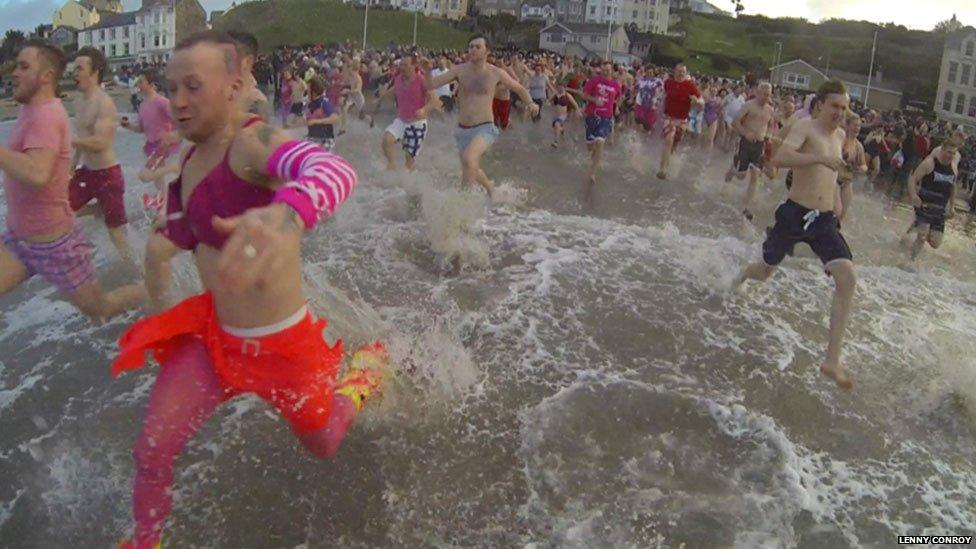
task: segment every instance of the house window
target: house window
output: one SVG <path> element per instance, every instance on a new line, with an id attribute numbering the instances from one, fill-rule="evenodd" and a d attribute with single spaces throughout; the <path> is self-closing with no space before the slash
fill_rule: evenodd
<path id="1" fill-rule="evenodd" d="M 968 112 L 968 116 L 972 118 L 976 118 L 976 94 L 970 97 L 969 109 Z"/>
<path id="2" fill-rule="evenodd" d="M 966 98 L 964 94 L 960 93 L 957 97 L 955 112 L 957 114 L 962 115 L 964 111 L 964 107 Z"/>
<path id="3" fill-rule="evenodd" d="M 965 55 L 970 57 L 974 56 L 974 50 L 976 50 L 976 41 L 968 41 L 965 47 Z"/>
<path id="4" fill-rule="evenodd" d="M 963 64 L 962 67 L 960 82 L 961 85 L 968 85 L 970 78 L 970 73 L 972 69 L 972 66 L 968 64 Z"/>
<path id="5" fill-rule="evenodd" d="M 949 67 L 948 80 L 951 84 L 956 82 L 956 74 L 958 70 L 958 62 L 950 62 Z"/>
<path id="6" fill-rule="evenodd" d="M 139 35 L 140 41 L 140 48 L 145 50 L 146 46 L 146 41 L 144 33 Z"/>
<path id="7" fill-rule="evenodd" d="M 123 44 L 123 47 L 124 55 L 128 56 L 130 53 L 130 47 L 128 42 L 127 42 Z"/>
<path id="8" fill-rule="evenodd" d="M 596 43 L 599 41 L 599 37 L 591 35 L 590 38 L 590 42 L 592 43 Z"/>
<path id="9" fill-rule="evenodd" d="M 106 30 L 102 29 L 99 32 L 99 39 L 100 41 L 104 41 L 105 39 L 105 31 Z"/>
<path id="10" fill-rule="evenodd" d="M 788 72 L 785 75 L 785 82 L 796 87 L 808 87 L 810 82 L 808 75 L 804 75 Z"/>
<path id="11" fill-rule="evenodd" d="M 167 35 L 165 32 L 162 36 L 162 45 L 165 47 L 167 44 Z"/>
<path id="12" fill-rule="evenodd" d="M 155 24 L 159 25 L 160 23 L 160 13 L 158 12 L 154 12 L 154 20 Z"/>
<path id="13" fill-rule="evenodd" d="M 116 38 L 116 30 L 115 28 L 111 28 L 110 30 L 109 28 L 109 37 L 112 41 L 113 40 Z"/>
<path id="14" fill-rule="evenodd" d="M 124 37 L 129 39 L 130 33 L 129 27 L 124 27 Z"/>
<path id="15" fill-rule="evenodd" d="M 154 34 L 154 46 L 158 48 L 160 45 L 160 38 L 159 34 Z"/>
<path id="16" fill-rule="evenodd" d="M 942 108 L 945 111 L 951 111 L 952 107 L 953 94 L 951 91 L 947 90 L 944 95 L 943 103 Z"/>
<path id="17" fill-rule="evenodd" d="M 116 45 L 114 44 L 113 43 L 110 47 L 110 57 L 115 57 L 116 55 Z"/>
<path id="18" fill-rule="evenodd" d="M 590 15 L 595 15 L 596 11 L 596 7 L 595 6 L 591 6 L 590 9 Z"/>
<path id="19" fill-rule="evenodd" d="M 636 19 L 638 16 L 638 10 L 634 9 L 632 13 L 632 19 Z"/>

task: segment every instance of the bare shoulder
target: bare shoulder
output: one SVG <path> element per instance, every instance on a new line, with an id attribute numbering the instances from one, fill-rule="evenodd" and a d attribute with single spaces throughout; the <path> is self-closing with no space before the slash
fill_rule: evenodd
<path id="1" fill-rule="evenodd" d="M 266 150 L 268 155 L 275 149 L 282 144 L 293 139 L 290 134 L 280 129 L 276 128 L 265 122 L 261 121 L 242 129 L 236 141 L 235 146 L 242 146 L 248 153 L 259 155 Z"/>
<path id="2" fill-rule="evenodd" d="M 109 94 L 103 91 L 102 90 L 100 100 L 100 111 L 103 116 L 107 117 L 111 116 L 113 118 L 116 116 L 117 110 L 116 104 Z"/>

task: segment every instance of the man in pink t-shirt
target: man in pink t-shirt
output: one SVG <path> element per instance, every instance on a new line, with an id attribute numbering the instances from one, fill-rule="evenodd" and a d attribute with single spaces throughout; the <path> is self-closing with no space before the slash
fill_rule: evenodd
<path id="1" fill-rule="evenodd" d="M 591 183 L 596 183 L 598 170 L 601 162 L 604 143 L 610 136 L 613 130 L 616 103 L 621 94 L 621 88 L 620 83 L 613 79 L 613 65 L 608 61 L 602 64 L 600 73 L 590 78 L 583 87 L 583 97 L 586 101 L 585 112 L 585 134 L 587 145 L 591 155 L 591 167 L 589 177 Z"/>
<path id="2" fill-rule="evenodd" d="M 158 78 L 154 72 L 146 71 L 137 79 L 137 86 L 144 99 L 138 108 L 138 119 L 134 124 L 125 117 L 121 118 L 121 126 L 135 132 L 144 133 L 146 138 L 143 150 L 147 160 L 144 168 L 139 173 L 140 179 L 145 182 L 154 181 L 160 190 L 163 186 L 162 178 L 168 172 L 164 168 L 167 161 L 179 152 L 181 140 L 174 130 L 174 124 L 170 110 L 169 100 L 157 92 Z"/>
<path id="3" fill-rule="evenodd" d="M 400 59 L 400 67 L 392 83 L 381 95 L 376 107 L 391 94 L 395 96 L 397 104 L 397 117 L 385 130 L 382 143 L 382 147 L 387 160 L 387 169 L 391 171 L 396 170 L 395 153 L 395 143 L 400 142 L 405 155 L 405 164 L 408 170 L 413 171 L 415 164 L 415 159 L 421 148 L 427 132 L 427 114 L 439 105 L 439 100 L 433 92 L 426 89 L 424 76 L 419 73 L 418 63 L 415 54 L 410 54 Z"/>
<path id="4" fill-rule="evenodd" d="M 102 292 L 95 278 L 92 256 L 93 249 L 75 219 L 69 204 L 68 193 L 71 148 L 69 118 L 56 93 L 56 87 L 65 67 L 65 56 L 61 49 L 42 41 L 31 41 L 19 52 L 13 76 L 15 100 L 23 106 L 6 146 L 0 146 L 0 168 L 4 173 L 3 183 L 8 209 L 7 221 L 8 229 L 0 238 L 0 295 L 6 294 L 33 275 L 38 274 L 64 292 L 72 303 L 87 316 L 100 321 L 133 307 L 141 300 L 144 293 L 141 286 L 129 286 L 106 294 Z"/>

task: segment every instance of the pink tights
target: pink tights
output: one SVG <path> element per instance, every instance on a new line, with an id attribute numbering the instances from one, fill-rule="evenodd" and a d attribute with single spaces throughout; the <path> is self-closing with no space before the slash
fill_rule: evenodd
<path id="1" fill-rule="evenodd" d="M 206 348 L 198 341 L 193 341 L 174 352 L 171 359 L 162 367 L 151 394 L 142 431 L 134 448 L 136 475 L 133 490 L 133 504 L 135 524 L 135 546 L 140 549 L 152 547 L 158 540 L 164 523 L 171 510 L 171 488 L 174 463 L 188 440 L 225 399 L 223 390 L 215 374 Z M 319 430 L 306 433 L 296 433 L 305 447 L 319 458 L 332 458 L 356 416 L 356 408 L 348 397 L 336 395 L 328 425 Z"/>

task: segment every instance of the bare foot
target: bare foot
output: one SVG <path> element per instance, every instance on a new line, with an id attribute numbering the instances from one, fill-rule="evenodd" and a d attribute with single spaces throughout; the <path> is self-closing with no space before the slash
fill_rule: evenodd
<path id="1" fill-rule="evenodd" d="M 666 173 L 663 171 L 659 171 L 657 174 L 657 178 L 661 180 L 665 180 L 667 177 Z"/>
<path id="2" fill-rule="evenodd" d="M 831 365 L 828 363 L 824 363 L 820 368 L 821 373 L 827 377 L 835 381 L 838 387 L 845 390 L 851 390 L 853 386 L 852 381 L 844 370 L 839 364 L 835 365 Z"/>
<path id="3" fill-rule="evenodd" d="M 595 173 L 591 173 L 588 178 L 589 182 L 592 184 L 596 184 L 597 182 L 597 178 Z"/>
<path id="4" fill-rule="evenodd" d="M 732 169 L 725 174 L 725 182 L 727 183 L 731 182 L 734 176 Z"/>

